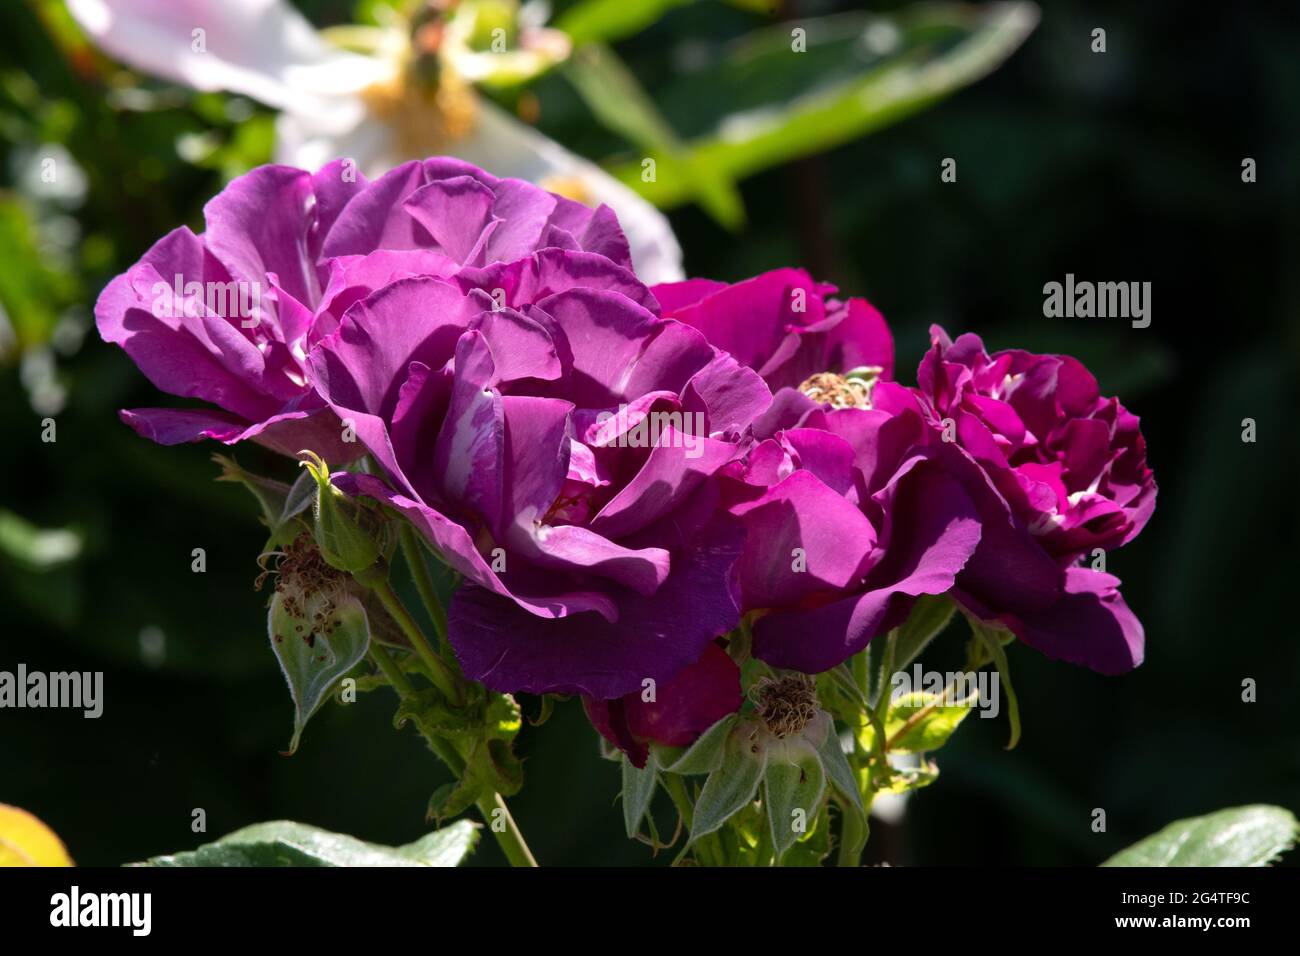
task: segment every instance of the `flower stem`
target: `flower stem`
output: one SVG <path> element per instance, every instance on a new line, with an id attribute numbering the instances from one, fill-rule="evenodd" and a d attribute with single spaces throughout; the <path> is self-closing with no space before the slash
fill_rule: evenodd
<path id="1" fill-rule="evenodd" d="M 420 545 L 411 527 L 405 523 L 399 523 L 399 539 L 405 559 L 423 603 L 432 621 L 436 635 L 441 642 L 447 639 L 447 621 L 445 611 L 438 596 Z"/>
<path id="2" fill-rule="evenodd" d="M 379 642 L 371 641 L 369 648 L 369 655 L 401 697 L 410 693 L 413 689 L 409 680 L 394 661 L 390 653 Z"/>
<path id="3" fill-rule="evenodd" d="M 443 660 L 437 655 L 419 627 L 388 581 L 385 580 L 373 585 L 373 589 L 384 607 L 393 618 L 412 645 L 434 684 L 453 705 L 460 705 L 465 699 L 457 677 Z"/>
<path id="4" fill-rule="evenodd" d="M 478 800 L 476 805 L 498 842 L 512 867 L 534 867 L 538 865 L 501 795 L 494 792 Z M 372 642 L 369 651 L 371 658 L 385 675 L 400 697 L 405 697 L 413 691 L 413 685 L 393 660 L 391 655 L 379 644 Z M 440 758 L 457 777 L 464 775 L 465 761 L 448 742 L 421 732 L 435 755 Z"/>
<path id="5" fill-rule="evenodd" d="M 478 800 L 476 805 L 512 867 L 538 867 L 537 862 L 525 841 L 504 800 L 499 793 L 493 793 Z M 498 830 L 498 823 L 502 824 L 502 828 Z"/>

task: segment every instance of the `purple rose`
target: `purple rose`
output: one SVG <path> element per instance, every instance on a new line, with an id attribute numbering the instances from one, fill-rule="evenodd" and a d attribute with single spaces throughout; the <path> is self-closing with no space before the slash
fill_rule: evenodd
<path id="1" fill-rule="evenodd" d="M 976 464 L 986 486 L 976 496 L 984 523 L 984 538 L 957 581 L 954 596 L 971 614 L 1002 625 L 1046 655 L 1109 674 L 1122 673 L 1140 664 L 1144 654 L 1144 630 L 1119 593 L 1119 579 L 1085 566 L 1094 548 L 1116 547 L 1130 540 L 1145 525 L 1154 507 L 1156 489 L 1136 419 L 1117 400 L 1100 397 L 1094 377 L 1074 358 L 1010 351 L 988 356 L 977 336 L 964 335 L 953 343 L 936 327 L 933 350 L 920 363 L 918 389 L 908 390 L 886 383 L 874 391 L 873 404 L 904 421 L 924 420 L 929 442 L 941 442 L 955 465 Z"/>
<path id="2" fill-rule="evenodd" d="M 629 247 L 608 207 L 593 210 L 517 180 L 497 179 L 460 160 L 433 159 L 405 164 L 370 184 L 343 160 L 327 165 L 315 174 L 285 166 L 263 166 L 235 180 L 205 207 L 206 231 L 199 236 L 182 226 L 158 241 L 134 266 L 108 284 L 95 306 L 97 325 L 104 340 L 121 345 L 156 387 L 172 394 L 204 400 L 217 408 L 124 410 L 121 417 L 141 435 L 166 445 L 212 437 L 228 444 L 249 438 L 289 455 L 310 447 L 335 463 L 355 456 L 360 446 L 341 441 L 342 426 L 313 390 L 307 355 L 313 345 L 336 328 L 345 310 L 373 290 L 405 276 L 451 274 L 462 268 L 512 261 L 540 249 L 585 250 L 630 269 Z"/>
<path id="3" fill-rule="evenodd" d="M 670 680 L 655 687 L 654 700 L 646 700 L 642 689 L 612 700 L 584 697 L 583 704 L 589 720 L 603 737 L 623 751 L 637 768 L 645 767 L 650 743 L 673 747 L 687 747 L 717 721 L 739 710 L 743 702 L 740 670 L 728 653 L 715 643 L 710 643 L 699 660 L 689 665 Z"/>
<path id="4" fill-rule="evenodd" d="M 520 258 L 386 281 L 348 305 L 336 327 L 313 348 L 308 363 L 311 380 L 337 416 L 349 420 L 382 475 L 339 476 L 342 488 L 379 499 L 406 516 L 464 580 L 449 608 L 449 637 L 467 676 L 501 691 L 568 692 L 609 699 L 637 690 L 644 679 L 668 681 L 739 620 L 732 571 L 742 536 L 737 522 L 720 507 L 720 470 L 743 452 L 742 440 L 753 418 L 770 404 L 771 395 L 759 376 L 711 346 L 697 329 L 660 317 L 656 300 L 626 267 L 625 244 L 592 216 L 586 230 L 549 225 L 550 246 L 534 251 L 538 224 L 553 216 L 554 198 L 518 183 L 502 218 L 482 228 L 493 255 L 517 254 Z M 324 250 L 346 254 L 374 241 L 393 246 L 396 227 L 347 216 L 355 210 L 377 218 L 399 215 L 402 204 L 370 203 L 362 192 L 340 218 Z M 438 237 L 470 218 L 439 186 L 436 199 L 420 189 L 421 228 Z M 377 194 L 404 173 L 398 170 L 368 188 Z M 463 247 L 439 237 L 442 249 Z M 475 188 L 457 185 L 485 201 Z"/>
<path id="5" fill-rule="evenodd" d="M 876 368 L 881 379 L 893 377 L 893 340 L 882 315 L 863 298 L 840 300 L 827 297 L 837 291 L 833 285 L 814 282 L 804 270 L 784 267 L 732 285 L 701 278 L 655 286 L 652 290 L 663 306 L 663 314 L 699 329 L 711 343 L 760 373 L 773 391 L 787 387 L 795 388 L 811 376 L 828 371 L 842 374 L 860 368 Z"/>
<path id="6" fill-rule="evenodd" d="M 1155 507 L 1156 487 L 1137 418 L 1116 399 L 1101 397 L 1095 378 L 1075 358 L 1010 350 L 988 355 L 979 336 L 964 334 L 954 342 L 936 325 L 931 330 L 932 347 L 919 366 L 918 383 L 933 420 L 951 420 L 959 444 L 982 465 L 1006 499 L 1046 550 L 1067 562 L 1096 548 L 1110 549 L 1128 542 L 1145 526 Z"/>

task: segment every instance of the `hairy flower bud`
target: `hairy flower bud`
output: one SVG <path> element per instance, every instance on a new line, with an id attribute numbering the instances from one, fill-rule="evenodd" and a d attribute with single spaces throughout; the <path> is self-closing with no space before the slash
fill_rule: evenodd
<path id="1" fill-rule="evenodd" d="M 312 451 L 303 451 L 301 465 L 309 471 L 318 484 L 316 499 L 313 508 L 315 538 L 322 557 L 333 568 L 355 574 L 367 571 L 379 561 L 383 551 L 377 528 L 364 507 L 354 499 L 349 498 L 332 485 L 328 465 Z"/>

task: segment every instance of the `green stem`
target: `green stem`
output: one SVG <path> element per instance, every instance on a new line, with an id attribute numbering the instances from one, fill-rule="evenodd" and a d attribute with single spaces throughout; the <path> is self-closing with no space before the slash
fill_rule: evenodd
<path id="1" fill-rule="evenodd" d="M 660 775 L 661 781 L 670 797 L 686 828 L 688 836 L 693 823 L 693 805 L 687 793 L 682 779 L 679 775 L 665 772 Z"/>
<path id="2" fill-rule="evenodd" d="M 506 856 L 512 867 L 538 867 L 537 862 L 526 843 L 503 798 L 497 792 L 482 798 L 476 804 L 485 821 L 493 832 L 500 847 Z M 498 829 L 498 822 L 503 826 Z"/>
<path id="3" fill-rule="evenodd" d="M 405 559 L 426 610 L 432 622 L 439 641 L 445 642 L 447 638 L 447 621 L 445 611 L 438 597 L 433 580 L 423 555 L 421 547 L 412 528 L 402 521 L 399 525 L 399 539 Z"/>
<path id="4" fill-rule="evenodd" d="M 372 586 L 384 607 L 393 618 L 412 645 L 434 684 L 456 707 L 464 702 L 464 696 L 457 677 L 448 666 L 435 652 L 419 627 L 388 581 L 382 581 Z"/>
<path id="5" fill-rule="evenodd" d="M 501 795 L 494 792 L 475 803 L 510 864 L 515 867 L 536 867 L 537 863 Z M 413 691 L 413 685 L 382 646 L 372 642 L 369 653 L 400 697 L 405 697 Z M 448 742 L 419 730 L 436 756 L 445 763 L 456 777 L 463 776 L 466 762 Z"/>
<path id="6" fill-rule="evenodd" d="M 409 680 L 394 661 L 390 653 L 379 643 L 372 641 L 369 647 L 369 654 L 372 660 L 379 668 L 400 696 L 405 696 L 412 691 L 413 687 Z"/>

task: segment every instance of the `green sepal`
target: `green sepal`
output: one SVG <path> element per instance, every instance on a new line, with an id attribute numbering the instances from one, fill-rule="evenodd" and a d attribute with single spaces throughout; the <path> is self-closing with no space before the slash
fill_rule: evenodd
<path id="1" fill-rule="evenodd" d="M 624 755 L 621 768 L 622 788 L 621 794 L 625 827 L 628 838 L 635 838 L 639 832 L 642 820 L 646 818 L 657 783 L 657 768 L 652 754 L 648 757 L 645 767 L 639 769 Z"/>
<path id="2" fill-rule="evenodd" d="M 385 553 L 385 542 L 380 539 L 380 528 L 372 513 L 358 501 L 349 498 L 332 485 L 329 468 L 315 452 L 303 451 L 301 466 L 307 470 L 316 483 L 313 513 L 313 532 L 322 556 L 331 567 L 354 574 L 371 569 Z"/>
<path id="3" fill-rule="evenodd" d="M 721 762 L 709 774 L 695 806 L 691 831 L 691 842 L 717 830 L 732 816 L 754 801 L 767 763 L 767 738 L 760 725 L 750 719 L 736 723 L 727 736 L 721 750 Z"/>
<path id="4" fill-rule="evenodd" d="M 1009 663 L 1003 645 L 1010 642 L 1013 638 L 1009 631 L 986 624 L 978 619 L 968 615 L 968 621 L 973 633 L 995 664 L 997 669 L 1002 691 L 1006 697 L 1010 733 L 1010 737 L 1006 750 L 1014 749 L 1018 743 L 1021 733 L 1021 724 L 1017 698 L 1011 680 Z"/>
<path id="5" fill-rule="evenodd" d="M 709 728 L 676 760 L 663 768 L 668 772 L 684 775 L 709 774 L 719 768 L 722 763 L 725 743 L 739 718 L 738 714 L 732 714 L 721 719 Z"/>
<path id="6" fill-rule="evenodd" d="M 301 606 L 286 607 L 285 596 L 278 592 L 273 596 L 268 614 L 268 629 L 271 646 L 287 682 L 295 707 L 294 728 L 287 754 L 296 752 L 305 725 L 330 694 L 331 688 L 363 658 L 369 646 L 369 624 L 360 600 L 342 590 L 328 594 L 305 595 L 301 599 Z"/>
<path id="7" fill-rule="evenodd" d="M 482 794 L 482 787 L 474 780 L 460 779 L 442 785 L 435 790 L 429 801 L 426 812 L 426 821 L 437 823 L 457 817 L 475 804 Z"/>
<path id="8" fill-rule="evenodd" d="M 825 791 L 826 777 L 819 754 L 806 740 L 795 738 L 773 743 L 769 748 L 763 779 L 763 800 L 778 860 L 800 836 L 806 834 L 811 820 L 818 816 Z M 796 824 L 801 818 L 804 830 L 796 830 Z"/>
<path id="9" fill-rule="evenodd" d="M 301 517 L 312 504 L 315 484 L 310 475 L 302 472 L 292 486 L 280 481 L 255 474 L 242 467 L 232 458 L 215 453 L 212 458 L 222 469 L 221 474 L 214 480 L 240 483 L 253 495 L 261 510 L 259 521 L 270 531 L 265 550 L 270 550 L 289 543 L 301 532 L 309 530 L 307 522 Z"/>
<path id="10" fill-rule="evenodd" d="M 867 811 L 852 769 L 841 745 L 839 737 L 833 725 L 829 729 L 818 751 L 828 782 L 842 803 L 847 805 L 849 810 L 860 815 L 864 822 L 867 818 Z"/>

